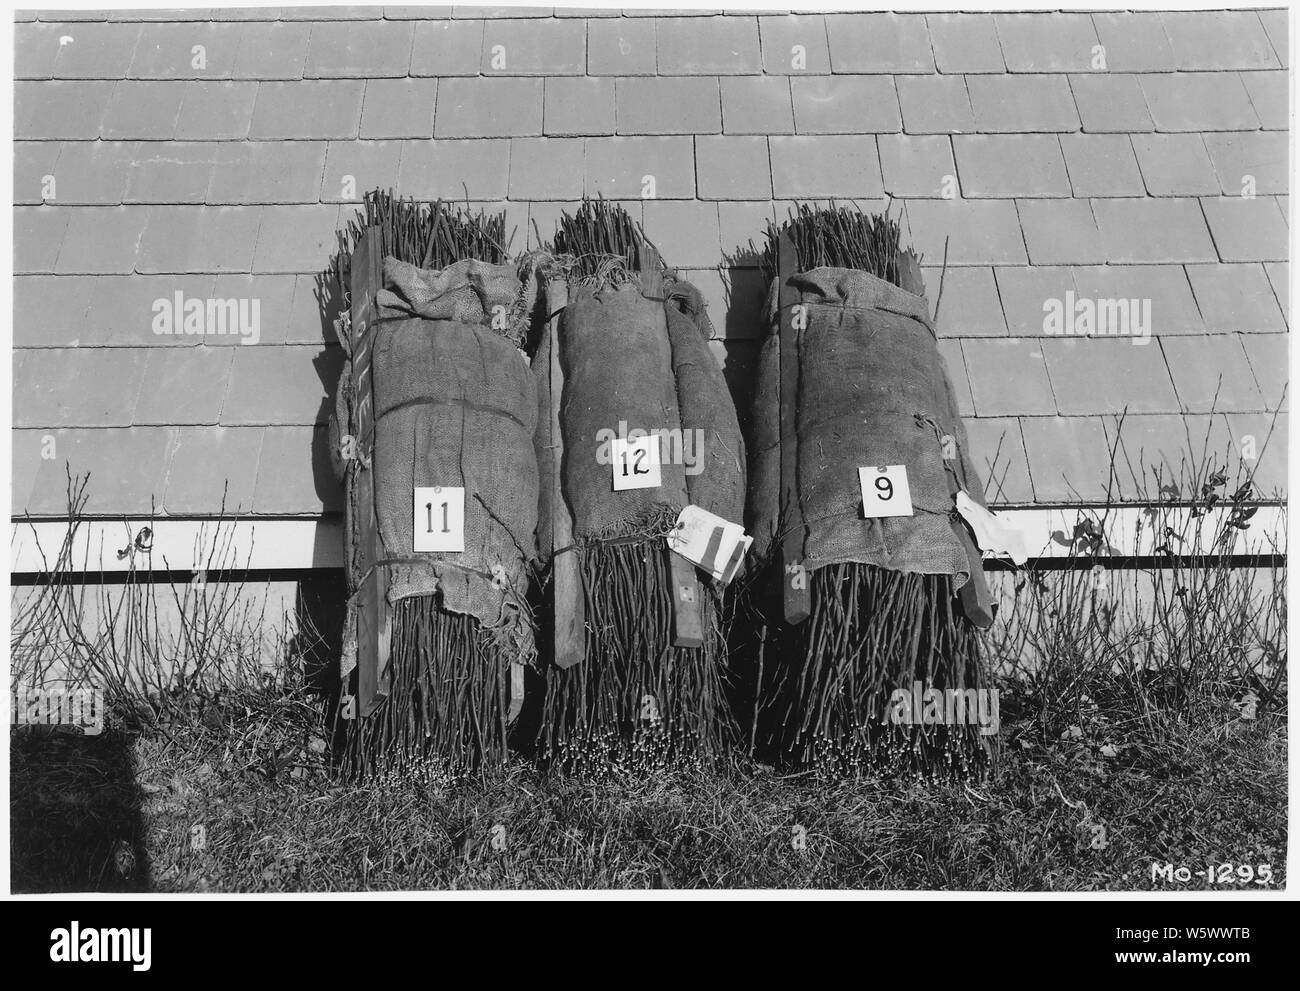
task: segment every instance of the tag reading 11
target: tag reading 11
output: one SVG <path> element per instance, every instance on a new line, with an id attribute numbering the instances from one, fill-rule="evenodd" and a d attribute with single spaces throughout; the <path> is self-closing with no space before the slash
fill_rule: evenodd
<path id="1" fill-rule="evenodd" d="M 906 470 L 903 465 L 860 467 L 859 472 L 863 503 L 863 518 L 914 516 Z"/>
<path id="2" fill-rule="evenodd" d="M 465 491 L 463 487 L 415 487 L 414 492 L 414 551 L 419 552 L 464 552 L 464 501 Z"/>

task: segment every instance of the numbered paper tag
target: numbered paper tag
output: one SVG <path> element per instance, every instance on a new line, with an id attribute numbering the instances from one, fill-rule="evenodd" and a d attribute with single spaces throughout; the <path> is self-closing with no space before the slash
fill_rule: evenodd
<path id="1" fill-rule="evenodd" d="M 863 518 L 873 518 L 914 516 L 906 470 L 904 465 L 891 465 L 874 467 L 860 467 L 859 471 L 863 500 Z"/>
<path id="2" fill-rule="evenodd" d="M 688 505 L 680 512 L 676 528 L 668 535 L 667 540 L 670 549 L 695 564 L 724 584 L 731 580 L 752 543 L 752 537 L 746 535 L 742 527 L 694 505 Z"/>
<path id="3" fill-rule="evenodd" d="M 414 492 L 414 551 L 419 552 L 464 552 L 464 503 L 465 491 L 463 487 L 415 487 Z"/>
<path id="4" fill-rule="evenodd" d="M 613 487 L 615 491 L 659 487 L 661 483 L 660 450 L 660 438 L 654 434 L 635 439 L 616 438 L 610 441 L 613 467 Z"/>

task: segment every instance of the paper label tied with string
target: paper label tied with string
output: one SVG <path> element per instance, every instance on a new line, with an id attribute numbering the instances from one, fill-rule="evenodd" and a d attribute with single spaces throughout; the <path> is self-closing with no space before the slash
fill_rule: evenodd
<path id="1" fill-rule="evenodd" d="M 754 539 L 744 533 L 743 528 L 697 506 L 688 505 L 680 512 L 675 529 L 666 537 L 669 548 L 710 574 L 715 579 L 726 585 L 733 578 Z"/>
<path id="2" fill-rule="evenodd" d="M 970 498 L 962 489 L 956 495 L 956 508 L 973 531 L 976 543 L 981 551 L 998 556 L 1008 557 L 1018 566 L 1025 564 L 1029 556 L 1028 544 L 1025 532 L 1005 519 L 997 516 Z"/>

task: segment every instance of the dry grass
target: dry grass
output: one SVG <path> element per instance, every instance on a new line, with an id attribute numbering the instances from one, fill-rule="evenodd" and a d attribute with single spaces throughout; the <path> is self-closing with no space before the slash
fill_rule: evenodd
<path id="1" fill-rule="evenodd" d="M 572 776 L 543 776 L 519 762 L 488 778 L 454 785 L 431 767 L 424 776 L 343 787 L 330 771 L 318 709 L 301 696 L 248 691 L 150 726 L 116 721 L 100 738 L 16 734 L 11 772 L 14 890 L 311 891 L 497 888 L 796 888 L 1072 890 L 1153 888 L 1150 864 L 1268 863 L 1283 881 L 1286 831 L 1285 718 L 1278 715 L 1231 719 L 1195 732 L 1149 738 L 1098 709 L 1065 739 L 1043 738 L 1036 720 L 1004 723 L 1006 755 L 995 775 L 976 785 L 781 777 L 764 768 L 619 774 L 596 782 Z M 207 843 L 195 850 L 190 832 L 202 825 Z M 122 849 L 130 849 L 132 872 L 119 871 Z"/>
<path id="2" fill-rule="evenodd" d="M 12 729 L 11 793 L 12 887 L 19 892 L 98 890 L 221 891 L 502 888 L 819 888 L 1027 890 L 1163 889 L 1151 866 L 1270 865 L 1277 885 L 1284 884 L 1287 827 L 1285 573 L 1274 559 L 1271 581 L 1253 582 L 1242 569 L 1195 551 L 1194 534 L 1175 533 L 1160 572 L 1171 581 L 1168 596 L 1135 596 L 1127 584 L 1141 573 L 1115 571 L 1104 597 L 1086 582 L 1107 540 L 1084 528 L 1068 570 L 1019 575 L 1020 597 L 990 643 L 1001 700 L 1001 761 L 985 780 L 969 783 L 783 775 L 761 766 L 611 770 L 596 780 L 580 775 L 545 775 L 518 761 L 486 778 L 456 782 L 429 764 L 418 774 L 348 786 L 333 772 L 323 702 L 305 689 L 301 649 L 275 677 L 215 695 L 202 677 L 167 681 L 168 692 L 146 698 L 125 682 L 110 686 L 110 725 L 99 738 Z M 1251 502 L 1209 468 L 1183 498 L 1167 500 L 1171 523 L 1181 507 L 1227 502 L 1227 527 Z M 77 642 L 86 675 L 112 671 L 122 645 L 104 638 Z M 196 650 L 183 672 L 218 670 L 220 657 Z M 13 636 L 34 636 L 39 610 Z M 55 574 L 52 594 L 71 595 Z M 69 631 L 68 613 L 53 628 Z"/>

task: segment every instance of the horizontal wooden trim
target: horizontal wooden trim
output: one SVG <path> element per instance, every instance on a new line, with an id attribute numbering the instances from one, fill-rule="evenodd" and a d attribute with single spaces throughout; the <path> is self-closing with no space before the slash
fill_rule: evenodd
<path id="1" fill-rule="evenodd" d="M 1071 552 L 1070 540 L 1078 524 L 1093 520 L 1100 528 L 1111 556 L 1127 558 L 1160 557 L 1166 544 L 1178 554 L 1214 556 L 1265 556 L 1285 553 L 1287 545 L 1287 518 L 1285 505 L 1259 505 L 1246 530 L 1233 529 L 1232 541 L 1218 545 L 1215 541 L 1230 517 L 1230 509 L 1216 508 L 1197 518 L 1188 507 L 1138 506 L 995 510 L 995 514 L 1026 531 L 1028 548 L 1034 558 L 1067 558 Z M 1174 532 L 1175 538 L 1165 535 L 1166 526 Z"/>
<path id="2" fill-rule="evenodd" d="M 67 567 L 69 571 L 119 573 L 134 569 L 176 573 L 199 570 L 276 572 L 343 568 L 343 522 L 336 517 L 319 520 L 146 520 L 84 521 L 78 527 Z M 1104 532 L 1108 556 L 1124 558 L 1161 558 L 1166 543 L 1181 554 L 1242 557 L 1282 555 L 1287 547 L 1286 505 L 1261 505 L 1246 530 L 1235 531 L 1231 544 L 1215 545 L 1215 538 L 1228 518 L 1228 509 L 1216 509 L 1198 519 L 1185 507 L 1068 507 L 996 510 L 997 515 L 1024 530 L 1032 558 L 1057 559 L 1071 555 L 1070 538 L 1079 522 L 1093 519 Z M 11 573 L 36 574 L 51 571 L 69 530 L 66 521 L 17 521 L 11 524 Z M 147 549 L 117 555 L 133 545 L 145 526 L 153 532 Z M 1166 524 L 1184 539 L 1180 542 L 1164 536 Z"/>
<path id="3" fill-rule="evenodd" d="M 174 572 L 310 569 L 343 568 L 343 525 L 340 520 L 154 520 L 83 521 L 76 530 L 66 568 L 71 571 L 125 572 L 134 569 Z M 38 573 L 52 570 L 70 529 L 65 521 L 13 522 L 11 532 L 11 573 Z M 151 540 L 139 540 L 148 550 L 134 548 L 144 528 L 151 530 Z"/>

